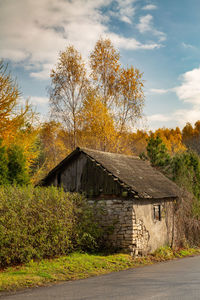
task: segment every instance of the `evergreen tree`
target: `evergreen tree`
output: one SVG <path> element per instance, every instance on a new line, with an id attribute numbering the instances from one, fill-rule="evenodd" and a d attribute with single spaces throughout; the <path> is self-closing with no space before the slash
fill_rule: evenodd
<path id="1" fill-rule="evenodd" d="M 195 195 L 196 198 L 200 200 L 200 159 L 197 153 L 194 152 L 190 150 L 184 152 L 180 154 L 176 154 L 173 158 L 170 165 L 171 172 L 171 176 L 172 178 L 179 186 L 184 187 Z"/>
<path id="2" fill-rule="evenodd" d="M 170 161 L 170 157 L 167 151 L 167 149 L 165 145 L 159 135 L 158 134 L 155 138 L 153 134 L 148 140 L 147 149 L 146 147 L 147 153 L 147 155 L 152 165 L 153 166 L 157 166 L 162 167 L 168 165 Z"/>
<path id="3" fill-rule="evenodd" d="M 29 183 L 29 175 L 26 166 L 26 160 L 24 156 L 23 151 L 20 147 L 16 145 L 12 145 L 8 150 L 7 152 L 8 156 L 8 179 L 10 184 L 16 184 L 21 185 Z"/>

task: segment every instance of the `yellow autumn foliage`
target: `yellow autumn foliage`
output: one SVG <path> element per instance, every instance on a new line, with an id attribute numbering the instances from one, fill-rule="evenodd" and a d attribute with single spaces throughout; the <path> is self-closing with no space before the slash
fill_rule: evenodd
<path id="1" fill-rule="evenodd" d="M 182 141 L 182 135 L 180 130 L 177 126 L 176 129 L 160 128 L 155 131 L 155 135 L 159 135 L 163 142 L 166 146 L 170 154 L 172 155 L 178 152 L 181 152 L 186 150 L 186 148 Z"/>
<path id="2" fill-rule="evenodd" d="M 39 153 L 35 147 L 35 142 L 37 135 L 37 129 L 34 128 L 33 124 L 35 115 L 27 101 L 24 106 L 21 103 L 21 94 L 18 87 L 16 82 L 12 78 L 11 74 L 7 72 L 7 68 L 1 60 L 0 65 L 0 137 L 3 141 L 3 145 L 8 147 L 13 144 L 18 145 L 22 148 L 27 162 L 27 168 L 31 165 L 38 155 Z"/>
<path id="3" fill-rule="evenodd" d="M 84 102 L 83 108 L 80 115 L 81 128 L 80 135 L 80 145 L 86 147 L 106 151 L 113 151 L 115 147 L 116 139 L 116 135 L 114 123 L 113 119 L 106 106 L 101 102 L 103 101 L 92 92 L 88 94 L 88 96 Z"/>

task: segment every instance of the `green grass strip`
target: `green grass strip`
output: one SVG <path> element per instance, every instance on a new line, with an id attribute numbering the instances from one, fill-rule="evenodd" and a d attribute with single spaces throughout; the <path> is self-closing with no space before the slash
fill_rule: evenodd
<path id="1" fill-rule="evenodd" d="M 0 291 L 13 291 L 29 287 L 40 286 L 55 282 L 61 281 L 81 279 L 89 277 L 127 269 L 130 268 L 146 265 L 161 261 L 193 255 L 200 254 L 200 249 L 195 249 L 191 248 L 187 249 L 182 249 L 175 251 L 168 247 L 162 247 L 155 252 L 154 254 L 137 258 L 133 258 L 129 255 L 125 254 L 101 255 L 97 255 L 77 253 L 73 253 L 67 256 L 51 259 L 45 259 L 38 262 L 32 261 L 27 264 L 8 268 L 4 270 L 0 271 Z"/>

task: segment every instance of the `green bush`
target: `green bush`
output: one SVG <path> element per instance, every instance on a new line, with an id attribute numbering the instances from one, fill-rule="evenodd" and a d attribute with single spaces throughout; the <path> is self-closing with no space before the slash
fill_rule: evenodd
<path id="1" fill-rule="evenodd" d="M 97 216 L 97 209 L 101 214 L 101 208 L 98 207 L 93 205 L 93 206 L 89 205 L 87 201 L 82 201 L 82 198 L 80 203 L 80 201 L 75 203 L 74 208 L 74 213 L 76 221 L 75 222 L 74 227 L 74 231 L 75 235 L 74 238 L 74 244 L 77 249 L 89 252 L 93 252 L 98 250 L 103 247 L 104 247 L 104 233 L 106 233 L 106 229 L 102 228 L 97 221 L 96 214 Z M 79 200 L 77 197 L 75 200 Z M 94 213 L 95 210 L 95 215 Z"/>
<path id="2" fill-rule="evenodd" d="M 26 167 L 26 160 L 22 149 L 17 145 L 12 145 L 7 149 L 8 163 L 8 179 L 10 184 L 14 184 L 23 185 L 29 183 L 30 180 L 29 177 L 28 171 Z"/>
<path id="3" fill-rule="evenodd" d="M 30 179 L 26 165 L 26 159 L 23 152 L 23 149 L 19 146 L 13 144 L 8 147 L 2 146 L 2 139 L 0 139 L 0 186 L 3 185 L 11 184 L 24 185 L 30 183 Z"/>
<path id="4" fill-rule="evenodd" d="M 163 142 L 159 135 L 155 136 L 152 134 L 147 141 L 148 143 L 146 149 L 146 154 L 145 153 L 141 153 L 140 156 L 141 159 L 149 159 L 153 167 L 163 167 L 167 166 L 170 162 L 170 157 L 167 150 L 166 146 Z"/>
<path id="5" fill-rule="evenodd" d="M 85 199 L 81 195 L 66 193 L 61 189 L 50 187 L 46 188 L 42 187 L 32 188 L 34 187 L 15 187 L 8 186 L 0 188 L 0 266 L 3 267 L 9 265 L 27 262 L 33 259 L 39 259 L 47 257 L 53 257 L 65 254 L 77 249 L 81 250 L 98 249 L 99 242 L 102 231 L 94 221 L 93 213 L 87 204 Z"/>

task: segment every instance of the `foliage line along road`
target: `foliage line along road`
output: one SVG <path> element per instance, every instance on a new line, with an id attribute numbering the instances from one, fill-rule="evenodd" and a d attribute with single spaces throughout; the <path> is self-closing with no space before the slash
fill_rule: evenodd
<path id="1" fill-rule="evenodd" d="M 5 295 L 0 297 L 1 300 L 23 300 L 27 299 L 31 300 L 35 299 L 40 300 L 47 300 L 51 299 L 58 300 L 107 300 L 112 299 L 116 300 L 143 299 L 194 299 L 200 299 L 200 256 L 185 258 L 134 269 L 131 269 L 97 277 L 57 284 L 53 286 L 31 289 L 15 294 Z"/>

